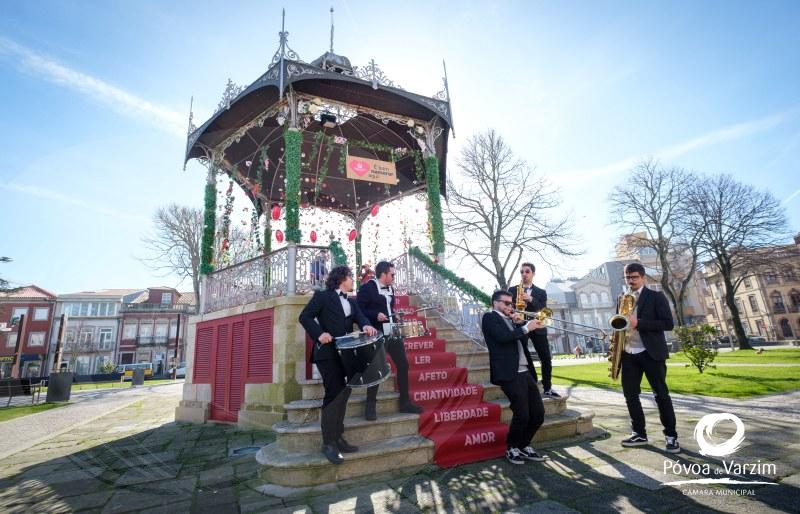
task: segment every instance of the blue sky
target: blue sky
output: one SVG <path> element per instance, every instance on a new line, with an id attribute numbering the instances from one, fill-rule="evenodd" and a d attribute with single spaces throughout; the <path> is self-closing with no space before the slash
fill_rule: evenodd
<path id="1" fill-rule="evenodd" d="M 574 212 L 578 237 L 587 252 L 581 257 L 560 262 L 556 270 L 541 269 L 536 282 L 543 282 L 551 275 L 580 275 L 611 257 L 618 230 L 609 225 L 607 195 L 637 160 L 654 156 L 666 164 L 708 173 L 725 172 L 774 194 L 786 207 L 791 232 L 800 231 L 800 9 L 796 2 L 370 2 L 332 1 L 336 14 L 335 50 L 359 66 L 374 58 L 391 79 L 410 90 L 431 95 L 440 89 L 441 59 L 447 62 L 457 138 L 451 141 L 450 170 L 455 173 L 454 159 L 470 134 L 491 127 L 500 132 L 517 154 L 562 188 L 563 208 Z M 245 85 L 264 72 L 277 46 L 281 4 L 262 0 L 249 2 L 54 2 L 0 2 L 0 230 L 0 253 L 15 260 L 0 267 L 0 275 L 17 283 L 33 283 L 59 293 L 98 288 L 174 285 L 175 279 L 154 274 L 135 258 L 146 255 L 139 242 L 156 207 L 171 202 L 201 206 L 204 170 L 194 162 L 182 171 L 189 97 L 195 97 L 195 120 L 201 122 L 214 111 L 228 78 Z M 289 45 L 308 62 L 328 49 L 329 2 L 287 2 Z"/>

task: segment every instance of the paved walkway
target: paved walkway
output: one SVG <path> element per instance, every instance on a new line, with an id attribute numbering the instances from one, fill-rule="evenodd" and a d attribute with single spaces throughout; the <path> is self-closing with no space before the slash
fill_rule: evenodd
<path id="1" fill-rule="evenodd" d="M 643 512 L 797 512 L 800 508 L 800 443 L 797 413 L 800 391 L 745 401 L 679 396 L 674 397 L 684 452 L 679 457 L 663 452 L 656 413 L 650 399 L 644 402 L 651 432 L 651 446 L 635 449 L 620 448 L 619 441 L 629 431 L 623 397 L 618 392 L 584 388 L 573 388 L 569 407 L 594 410 L 596 431 L 590 438 L 564 441 L 541 448 L 550 460 L 516 467 L 501 459 L 444 470 L 429 465 L 413 474 L 396 473 L 343 482 L 282 497 L 262 495 L 254 455 L 231 456 L 231 451 L 248 446 L 259 447 L 274 439 L 270 431 L 239 430 L 227 424 L 188 425 L 171 422 L 179 397 L 177 386 L 165 386 L 116 400 L 130 402 L 120 408 L 110 402 L 105 408 L 116 410 L 86 423 L 86 418 L 73 419 L 72 406 L 57 410 L 81 424 L 0 461 L 0 512 L 161 512 L 175 514 L 185 512 L 278 512 L 336 513 L 341 512 Z M 749 481 L 757 479 L 778 485 L 664 485 L 668 482 L 701 478 L 705 464 L 712 479 L 723 462 L 700 455 L 691 433 L 700 416 L 714 412 L 736 412 L 746 427 L 745 445 L 731 458 L 734 462 L 772 464 L 774 468 L 762 468 L 757 475 L 744 473 L 735 478 Z M 727 434 L 729 428 L 720 424 L 714 433 Z"/>

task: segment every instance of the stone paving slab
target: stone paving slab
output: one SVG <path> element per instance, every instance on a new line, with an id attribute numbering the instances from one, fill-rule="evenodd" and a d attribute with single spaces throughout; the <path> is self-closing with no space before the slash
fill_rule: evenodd
<path id="1" fill-rule="evenodd" d="M 517 467 L 500 459 L 447 469 L 427 465 L 411 476 L 398 472 L 345 481 L 322 488 L 278 492 L 265 487 L 257 476 L 259 468 L 253 456 L 230 457 L 232 448 L 272 442 L 275 435 L 265 430 L 240 430 L 228 424 L 191 425 L 172 421 L 180 393 L 143 396 L 107 415 L 65 431 L 0 460 L 0 512 L 95 512 L 230 513 L 447 512 L 688 512 L 744 512 L 748 514 L 767 512 L 796 512 L 800 510 L 800 429 L 794 421 L 800 395 L 796 392 L 742 402 L 723 399 L 679 398 L 675 400 L 683 453 L 678 456 L 665 453 L 656 411 L 651 400 L 644 400 L 651 445 L 635 449 L 622 448 L 619 443 L 629 430 L 626 410 L 618 392 L 589 389 L 573 389 L 570 407 L 594 409 L 596 430 L 588 437 L 555 442 L 539 447 L 550 459 Z M 664 486 L 663 482 L 700 476 L 691 472 L 677 477 L 664 472 L 665 462 L 720 465 L 720 459 L 701 456 L 691 435 L 697 419 L 709 412 L 737 412 L 747 427 L 747 442 L 735 458 L 776 463 L 778 475 L 764 478 L 781 484 L 752 488 L 753 496 L 730 495 L 743 487 L 711 485 Z"/>

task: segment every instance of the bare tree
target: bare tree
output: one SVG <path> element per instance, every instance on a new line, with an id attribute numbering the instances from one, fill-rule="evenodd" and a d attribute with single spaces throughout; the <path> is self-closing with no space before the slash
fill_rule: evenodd
<path id="1" fill-rule="evenodd" d="M 15 289 L 9 287 L 10 285 L 8 281 L 0 277 L 0 292 L 10 292 Z M 13 261 L 10 257 L 0 256 L 0 263 L 5 263 Z"/>
<path id="2" fill-rule="evenodd" d="M 728 175 L 719 175 L 701 180 L 692 191 L 690 203 L 696 215 L 694 229 L 699 235 L 698 241 L 700 249 L 709 255 L 723 282 L 725 291 L 725 302 L 730 312 L 740 350 L 750 348 L 735 299 L 736 291 L 744 279 L 764 266 L 770 266 L 773 261 L 773 255 L 786 236 L 787 224 L 784 210 L 772 194 L 741 183 Z"/>
<path id="3" fill-rule="evenodd" d="M 499 134 L 492 130 L 471 137 L 462 151 L 458 163 L 462 175 L 457 181 L 448 176 L 448 195 L 446 229 L 447 243 L 494 277 L 500 287 L 507 288 L 511 277 L 523 259 L 529 260 L 532 253 L 547 263 L 552 253 L 571 256 L 580 254 L 572 248 L 572 226 L 568 216 L 556 216 L 553 210 L 561 204 L 558 191 L 524 162 L 516 157 Z"/>
<path id="4" fill-rule="evenodd" d="M 660 271 L 660 284 L 672 303 L 679 326 L 685 325 L 684 301 L 689 288 L 689 284 L 697 268 L 699 234 L 693 230 L 692 213 L 689 203 L 691 189 L 696 180 L 694 175 L 679 168 L 663 168 L 654 160 L 640 162 L 628 175 L 624 183 L 616 187 L 609 198 L 613 222 L 633 232 L 628 238 L 629 243 L 640 248 L 652 248 L 657 254 Z"/>
<path id="5" fill-rule="evenodd" d="M 152 255 L 141 260 L 150 265 L 155 270 L 164 272 L 164 276 L 175 275 L 182 279 L 191 279 L 195 295 L 199 300 L 200 278 L 200 244 L 203 227 L 203 214 L 200 209 L 176 205 L 174 203 L 158 209 L 153 217 L 154 229 L 154 235 L 142 237 L 143 244 L 151 251 Z"/>

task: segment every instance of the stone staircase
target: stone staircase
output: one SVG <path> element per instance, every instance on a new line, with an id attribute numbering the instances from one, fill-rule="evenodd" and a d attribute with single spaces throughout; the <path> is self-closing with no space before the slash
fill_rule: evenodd
<path id="1" fill-rule="evenodd" d="M 290 487 L 314 486 L 391 470 L 423 466 L 434 462 L 434 441 L 420 435 L 420 416 L 431 416 L 430 410 L 421 415 L 400 413 L 398 409 L 398 394 L 395 390 L 395 380 L 393 376 L 380 385 L 377 404 L 378 420 L 370 422 L 364 419 L 365 389 L 354 389 L 348 403 L 345 421 L 345 439 L 361 448 L 359 452 L 344 455 L 346 461 L 338 466 L 330 464 L 320 452 L 321 434 L 319 419 L 323 393 L 321 380 L 309 380 L 301 383 L 302 399 L 285 404 L 287 419 L 274 425 L 276 441 L 258 451 L 257 460 L 261 466 L 260 476 L 269 483 Z M 507 425 L 512 416 L 507 400 L 499 387 L 489 383 L 488 352 L 467 338 L 440 317 L 428 316 L 424 320 L 433 337 L 407 340 L 407 352 L 412 370 L 415 351 L 409 347 L 416 340 L 428 349 L 455 353 L 457 367 L 466 369 L 467 379 L 463 387 L 482 388 L 482 401 L 494 410 L 500 409 L 499 421 Z M 593 413 L 567 409 L 567 396 L 557 399 L 545 398 L 545 422 L 536 435 L 533 442 L 550 441 L 586 433 L 592 430 Z M 475 461 L 497 457 L 497 448 L 492 448 L 482 454 L 477 450 Z"/>

